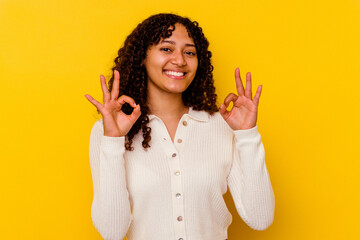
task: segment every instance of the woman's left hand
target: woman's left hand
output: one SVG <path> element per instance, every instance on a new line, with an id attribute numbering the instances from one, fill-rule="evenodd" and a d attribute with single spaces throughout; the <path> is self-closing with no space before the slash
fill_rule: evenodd
<path id="1" fill-rule="evenodd" d="M 253 99 L 252 98 L 251 75 L 250 71 L 246 74 L 246 89 L 244 89 L 240 75 L 239 67 L 235 69 L 235 78 L 237 91 L 238 95 L 231 93 L 225 98 L 224 103 L 220 107 L 219 111 L 224 119 L 233 130 L 243 130 L 250 129 L 256 126 L 258 106 L 261 93 L 262 89 L 262 85 L 258 86 L 256 93 Z M 233 102 L 233 108 L 228 112 L 227 108 L 231 102 Z"/>

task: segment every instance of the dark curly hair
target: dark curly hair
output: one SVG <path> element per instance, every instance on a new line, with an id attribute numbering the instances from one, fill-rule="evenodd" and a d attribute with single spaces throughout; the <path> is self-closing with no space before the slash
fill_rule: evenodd
<path id="1" fill-rule="evenodd" d="M 198 62 L 198 67 L 194 79 L 187 89 L 182 94 L 182 98 L 185 106 L 191 107 L 195 110 L 203 110 L 211 114 L 218 111 L 216 104 L 216 97 L 212 71 L 213 67 L 211 63 L 211 53 L 208 49 L 209 43 L 203 33 L 201 28 L 196 21 L 192 22 L 190 19 L 173 14 L 156 14 L 146 19 L 136 27 L 130 35 L 125 39 L 124 46 L 119 49 L 118 54 L 114 61 L 115 65 L 111 70 L 117 70 L 120 74 L 120 79 L 119 96 L 124 95 L 132 97 L 141 109 L 141 115 L 126 136 L 126 142 L 125 144 L 126 150 L 133 150 L 132 144 L 134 136 L 142 129 L 143 139 L 142 145 L 145 149 L 150 147 L 149 143 L 151 139 L 151 129 L 148 125 L 149 121 L 149 108 L 147 102 L 147 73 L 143 63 L 146 57 L 147 50 L 150 46 L 158 44 L 161 39 L 170 37 L 175 29 L 175 24 L 178 23 L 186 27 L 189 37 L 193 38 L 197 52 Z M 127 115 L 133 111 L 129 104 L 124 104 L 122 109 Z M 114 77 L 114 72 L 109 82 L 109 89 L 112 89 Z"/>

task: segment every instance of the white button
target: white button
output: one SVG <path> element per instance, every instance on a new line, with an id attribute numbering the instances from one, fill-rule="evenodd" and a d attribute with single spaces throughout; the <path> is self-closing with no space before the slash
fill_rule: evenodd
<path id="1" fill-rule="evenodd" d="M 179 194 L 178 192 L 176 195 L 176 199 L 177 197 L 179 199 L 181 196 L 180 192 Z"/>
<path id="2" fill-rule="evenodd" d="M 178 154 L 174 153 L 173 152 L 172 157 L 176 157 L 177 155 Z"/>
<path id="3" fill-rule="evenodd" d="M 176 171 L 175 173 L 174 171 L 174 175 L 179 176 L 180 175 L 180 171 Z"/>
<path id="4" fill-rule="evenodd" d="M 188 126 L 186 125 L 188 124 L 187 121 L 183 121 L 182 123 L 184 126 Z"/>
<path id="5" fill-rule="evenodd" d="M 183 217 L 182 216 L 178 216 L 177 219 L 179 222 L 183 220 Z"/>
<path id="6" fill-rule="evenodd" d="M 178 139 L 177 141 L 178 143 L 182 143 L 182 139 Z"/>

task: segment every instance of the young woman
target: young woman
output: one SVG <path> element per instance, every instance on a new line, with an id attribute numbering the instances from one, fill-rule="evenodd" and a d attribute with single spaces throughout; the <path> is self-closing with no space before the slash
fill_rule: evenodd
<path id="1" fill-rule="evenodd" d="M 108 90 L 104 77 L 100 76 L 103 95 L 103 105 L 87 94 L 86 98 L 102 113 L 102 119 L 96 122 L 92 130 L 90 140 L 90 161 L 93 180 L 94 196 L 91 212 L 93 223 L 104 239 L 122 239 L 126 236 L 128 240 L 223 240 L 227 238 L 227 229 L 233 219 L 224 202 L 223 196 L 229 188 L 239 214 L 250 227 L 259 230 L 265 229 L 272 223 L 274 214 L 274 196 L 264 158 L 264 148 L 256 125 L 259 100 L 262 87 L 258 87 L 254 97 L 252 97 L 250 72 L 246 76 L 246 86 L 244 90 L 238 67 L 235 71 L 235 78 L 238 94 L 228 94 L 218 112 L 212 72 L 211 53 L 208 49 L 208 42 L 197 23 L 186 18 L 171 14 L 159 14 L 150 17 L 139 24 L 127 38 L 123 46 L 118 52 Z M 232 101 L 233 105 L 231 111 L 226 109 Z"/>

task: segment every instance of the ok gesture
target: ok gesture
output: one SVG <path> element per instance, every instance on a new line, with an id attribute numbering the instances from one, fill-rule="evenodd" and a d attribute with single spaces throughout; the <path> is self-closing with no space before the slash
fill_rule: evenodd
<path id="1" fill-rule="evenodd" d="M 140 108 L 131 97 L 124 95 L 118 97 L 119 93 L 120 77 L 119 72 L 115 70 L 114 73 L 114 78 L 113 87 L 110 93 L 107 87 L 105 77 L 101 75 L 100 78 L 101 82 L 101 86 L 103 94 L 103 104 L 100 103 L 88 94 L 84 95 L 99 111 L 102 115 L 103 119 L 104 131 L 104 136 L 115 137 L 121 137 L 126 135 L 134 124 L 141 114 Z M 125 114 L 121 109 L 123 104 L 127 103 L 134 108 L 132 113 L 129 115 Z"/>
<path id="2" fill-rule="evenodd" d="M 262 89 L 262 85 L 258 86 L 257 90 L 253 99 L 252 97 L 251 76 L 250 71 L 246 74 L 246 87 L 244 91 L 244 89 L 240 75 L 239 67 L 235 69 L 235 78 L 237 91 L 238 95 L 231 93 L 225 98 L 224 103 L 220 107 L 219 111 L 224 119 L 233 130 L 244 130 L 252 128 L 256 126 L 258 106 L 261 93 Z M 227 108 L 231 102 L 233 102 L 233 108 L 228 112 Z"/>

